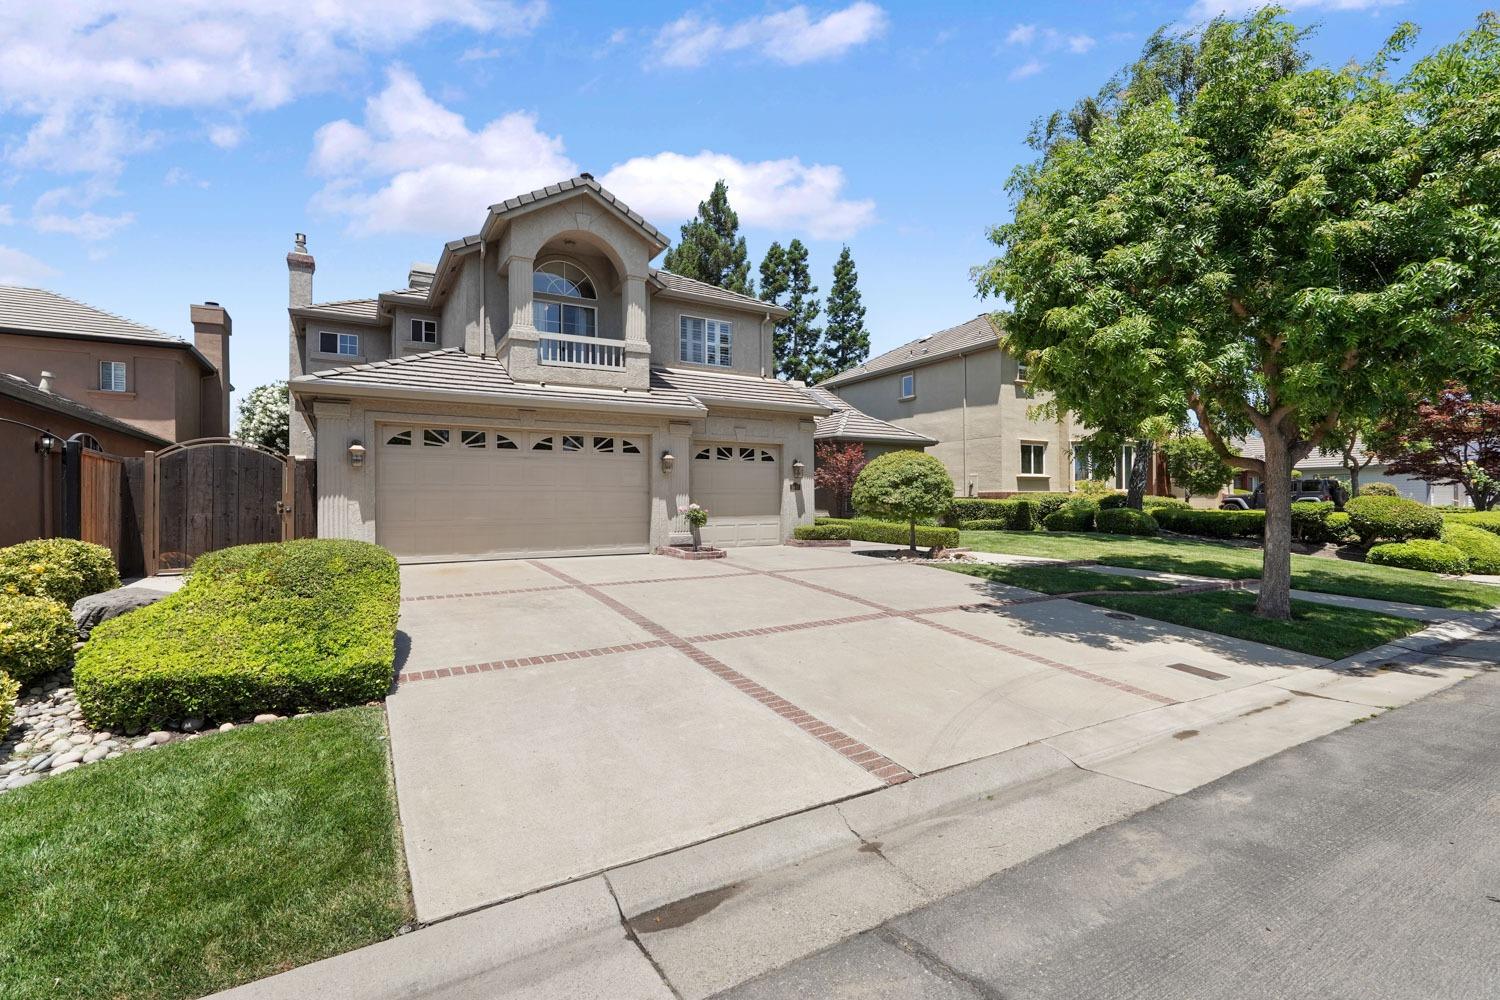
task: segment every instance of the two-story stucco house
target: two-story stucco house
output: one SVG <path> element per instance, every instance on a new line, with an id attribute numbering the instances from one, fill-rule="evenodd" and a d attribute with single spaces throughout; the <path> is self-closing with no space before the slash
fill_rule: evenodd
<path id="1" fill-rule="evenodd" d="M 314 261 L 303 242 L 286 258 L 290 271 L 292 452 L 317 457 L 319 535 L 375 540 L 406 560 L 426 560 L 651 551 L 686 535 L 679 510 L 694 501 L 711 512 L 704 540 L 722 546 L 777 544 L 813 515 L 814 422 L 831 411 L 801 388 L 772 377 L 772 330 L 783 309 L 651 267 L 669 240 L 656 228 L 585 174 L 490 207 L 477 233 L 445 244 L 435 265 L 413 267 L 407 287 L 362 300 L 313 303 Z"/>
<path id="2" fill-rule="evenodd" d="M 1068 491 L 1084 479 L 1100 478 L 1122 489 L 1126 486 L 1134 449 L 1125 447 L 1111 468 L 1090 468 L 1077 444 L 1088 432 L 1070 418 L 1057 421 L 1035 419 L 1030 412 L 1047 397 L 1030 387 L 1025 365 L 1005 349 L 1003 335 L 992 315 L 984 314 L 964 323 L 909 342 L 819 383 L 864 413 L 936 441 L 926 449 L 945 464 L 961 496 L 1005 495 L 1031 491 Z M 1165 489 L 1165 481 L 1153 470 L 1151 489 Z"/>

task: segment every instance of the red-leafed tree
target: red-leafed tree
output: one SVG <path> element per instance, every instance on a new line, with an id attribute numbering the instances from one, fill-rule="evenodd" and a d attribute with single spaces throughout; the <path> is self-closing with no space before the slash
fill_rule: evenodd
<path id="1" fill-rule="evenodd" d="M 1464 386 L 1450 382 L 1436 399 L 1421 401 L 1410 418 L 1384 425 L 1375 440 L 1375 448 L 1386 463 L 1388 472 L 1410 475 L 1433 484 L 1462 486 L 1478 511 L 1489 510 L 1500 498 L 1500 402 L 1476 399 Z"/>
<path id="2" fill-rule="evenodd" d="M 843 516 L 848 512 L 850 499 L 855 482 L 868 461 L 862 445 L 855 443 L 841 445 L 835 442 L 824 442 L 816 445 L 814 477 L 816 486 L 827 491 L 832 502 L 830 513 L 836 516 Z"/>

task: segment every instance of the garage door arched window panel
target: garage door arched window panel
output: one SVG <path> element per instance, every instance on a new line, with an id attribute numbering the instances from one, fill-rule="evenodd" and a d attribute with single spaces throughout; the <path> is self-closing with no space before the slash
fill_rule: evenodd
<path id="1" fill-rule="evenodd" d="M 638 443 L 630 440 L 622 440 L 620 450 L 622 454 L 638 455 L 642 453 Z"/>
<path id="2" fill-rule="evenodd" d="M 708 448 L 701 448 L 694 456 L 696 461 L 707 461 L 712 460 L 712 451 Z"/>
<path id="3" fill-rule="evenodd" d="M 774 463 L 776 460 L 775 456 L 769 451 L 761 450 L 759 454 L 759 461 L 764 462 L 769 462 Z"/>
<path id="4" fill-rule="evenodd" d="M 422 435 L 424 447 L 445 447 L 449 445 L 451 438 L 451 431 L 445 428 L 441 429 L 425 428 Z"/>
<path id="5" fill-rule="evenodd" d="M 533 443 L 531 451 L 550 451 L 554 450 L 554 438 L 551 436 L 546 436 Z"/>
<path id="6" fill-rule="evenodd" d="M 504 434 L 495 433 L 495 447 L 499 450 L 518 450 L 518 446 L 514 440 Z"/>
<path id="7" fill-rule="evenodd" d="M 487 432 L 478 430 L 461 430 L 460 435 L 460 442 L 463 447 L 471 449 L 487 449 Z"/>
<path id="8" fill-rule="evenodd" d="M 583 450 L 583 437 L 574 435 L 564 435 L 562 439 L 562 450 L 565 452 L 579 452 Z"/>
<path id="9" fill-rule="evenodd" d="M 413 442 L 413 433 L 411 429 L 404 429 L 390 434 L 385 443 L 390 446 L 411 446 Z"/>

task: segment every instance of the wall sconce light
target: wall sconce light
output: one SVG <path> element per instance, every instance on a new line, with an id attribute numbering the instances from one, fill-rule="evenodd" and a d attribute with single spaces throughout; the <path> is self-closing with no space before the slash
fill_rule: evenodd
<path id="1" fill-rule="evenodd" d="M 793 478 L 799 481 L 803 478 L 805 471 L 805 464 L 799 459 L 792 462 L 792 468 Z"/>
<path id="2" fill-rule="evenodd" d="M 43 433 L 38 439 L 35 445 L 36 450 L 40 453 L 46 454 L 50 454 L 56 441 L 55 437 L 49 433 Z"/>
<path id="3" fill-rule="evenodd" d="M 358 440 L 353 440 L 348 447 L 348 453 L 351 465 L 357 467 L 362 465 L 365 459 L 366 449 L 364 445 Z"/>
<path id="4" fill-rule="evenodd" d="M 669 474 L 674 466 L 676 459 L 669 450 L 662 452 L 660 461 L 663 474 Z"/>

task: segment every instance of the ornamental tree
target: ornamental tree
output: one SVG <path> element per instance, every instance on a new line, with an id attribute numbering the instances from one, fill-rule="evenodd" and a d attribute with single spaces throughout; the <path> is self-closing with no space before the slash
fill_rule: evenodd
<path id="1" fill-rule="evenodd" d="M 831 513 L 837 516 L 844 516 L 848 510 L 853 489 L 860 473 L 869 462 L 862 445 L 857 443 L 840 444 L 831 440 L 816 444 L 814 478 L 816 487 L 827 491 L 832 501 Z"/>
<path id="2" fill-rule="evenodd" d="M 1465 387 L 1451 382 L 1433 398 L 1421 401 L 1412 416 L 1383 425 L 1374 437 L 1375 446 L 1391 473 L 1410 475 L 1433 484 L 1462 486 L 1477 511 L 1490 510 L 1500 498 L 1500 402 L 1477 400 Z"/>
<path id="3" fill-rule="evenodd" d="M 1201 434 L 1185 434 L 1168 440 L 1161 445 L 1166 461 L 1168 474 L 1173 485 L 1182 488 L 1187 500 L 1193 495 L 1210 495 L 1221 489 L 1232 476 L 1232 471 L 1211 443 Z"/>
<path id="4" fill-rule="evenodd" d="M 236 436 L 241 441 L 284 456 L 289 451 L 289 398 L 287 381 L 279 380 L 252 389 L 239 404 Z"/>
<path id="5" fill-rule="evenodd" d="M 726 182 L 721 178 L 715 184 L 707 200 L 699 203 L 697 215 L 693 220 L 682 225 L 679 243 L 669 251 L 664 259 L 665 270 L 746 295 L 754 295 L 753 281 L 750 276 L 746 240 L 738 233 L 739 222 L 737 214 L 729 204 Z"/>
<path id="6" fill-rule="evenodd" d="M 827 374 L 832 375 L 854 367 L 866 361 L 870 352 L 870 334 L 864 323 L 866 312 L 858 285 L 858 275 L 849 247 L 845 244 L 834 266 L 832 287 L 827 298 L 827 324 L 825 332 L 825 345 Z"/>
<path id="7" fill-rule="evenodd" d="M 954 494 L 954 484 L 942 463 L 930 454 L 908 450 L 887 453 L 872 460 L 857 477 L 853 491 L 853 506 L 863 514 L 906 521 L 910 529 L 909 551 L 916 553 L 916 522 L 941 515 L 951 504 Z"/>
<path id="8" fill-rule="evenodd" d="M 1214 19 L 1197 34 L 1156 33 L 1137 62 L 1095 97 L 1038 125 L 1031 139 L 1040 156 L 1011 175 L 1015 219 L 990 231 L 1000 255 L 974 273 L 981 294 L 1006 296 L 1014 309 L 1005 324 L 1012 347 L 1027 355 L 1033 381 L 1089 427 L 1121 428 L 1148 416 L 1191 409 L 1202 432 L 1228 466 L 1257 473 L 1266 486 L 1267 520 L 1257 615 L 1272 619 L 1290 618 L 1290 470 L 1344 420 L 1388 415 L 1457 374 L 1473 385 L 1495 379 L 1500 265 L 1500 21 L 1488 15 L 1455 43 L 1421 60 L 1399 78 L 1390 69 L 1412 44 L 1417 30 L 1404 24 L 1371 60 L 1334 69 L 1310 65 L 1303 32 L 1272 8 L 1241 19 Z M 1264 459 L 1236 456 L 1228 442 L 1256 430 L 1265 442 Z"/>

